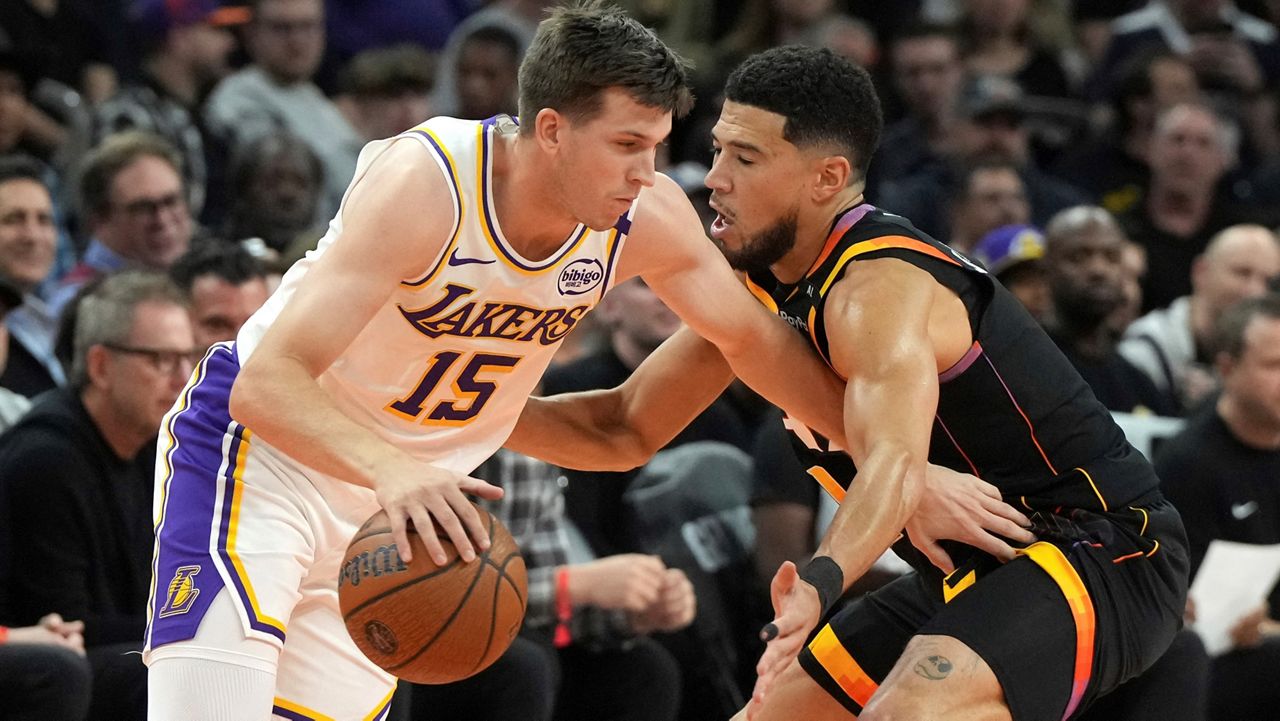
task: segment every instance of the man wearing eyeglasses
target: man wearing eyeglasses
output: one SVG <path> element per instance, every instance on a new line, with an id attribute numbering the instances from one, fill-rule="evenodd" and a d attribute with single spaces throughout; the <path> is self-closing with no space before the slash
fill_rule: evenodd
<path id="1" fill-rule="evenodd" d="M 178 152 L 169 142 L 158 136 L 140 131 L 127 131 L 107 137 L 86 159 L 80 182 L 80 193 L 91 240 L 80 263 L 67 274 L 51 303 L 60 310 L 84 284 L 105 274 L 129 268 L 165 270 L 190 247 L 195 228 L 191 215 Z"/>
<path id="2" fill-rule="evenodd" d="M 85 645 L 94 674 L 93 718 L 145 719 L 145 668 L 136 652 L 142 646 L 151 564 L 151 493 L 156 438 L 162 418 L 191 373 L 197 359 L 192 328 L 182 294 L 166 277 L 152 272 L 128 271 L 109 277 L 79 302 L 70 385 L 42 395 L 29 412 L 0 438 L 0 545 L 9 556 L 7 577 L 0 579 L 0 588 L 8 595 L 7 614 L 0 625 L 29 626 L 48 613 L 84 622 Z"/>

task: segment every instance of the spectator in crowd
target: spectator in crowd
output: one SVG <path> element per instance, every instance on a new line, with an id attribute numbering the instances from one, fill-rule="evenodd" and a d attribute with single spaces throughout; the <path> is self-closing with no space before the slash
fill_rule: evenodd
<path id="1" fill-rule="evenodd" d="M 494 26 L 479 28 L 463 39 L 458 55 L 456 85 L 458 100 L 456 116 L 467 119 L 484 119 L 500 114 L 516 114 L 516 94 L 520 55 L 518 39 L 510 32 Z"/>
<path id="2" fill-rule="evenodd" d="M 95 110 L 95 137 L 99 139 L 129 129 L 145 130 L 162 137 L 180 152 L 192 212 L 198 215 L 204 207 L 209 181 L 209 155 L 203 131 L 199 125 L 201 104 L 212 86 L 229 72 L 228 58 L 236 43 L 228 27 L 243 23 L 248 15 L 244 8 L 219 7 L 214 0 L 135 0 L 131 9 L 143 55 L 141 80 L 127 85 Z"/>
<path id="3" fill-rule="evenodd" d="M 608 332 L 608 344 L 592 355 L 549 369 L 543 380 L 545 394 L 550 395 L 567 392 L 612 388 L 623 382 L 651 352 L 680 328 L 681 322 L 641 279 L 636 278 L 613 288 L 595 310 Z M 622 521 L 622 494 L 636 472 L 621 473 L 568 471 L 569 484 L 566 489 L 567 512 L 596 553 L 605 555 L 638 551 L 634 540 L 625 536 Z M 724 398 L 713 403 L 674 439 L 668 448 L 697 440 L 717 440 L 744 448 L 749 444 L 748 431 Z"/>
<path id="4" fill-rule="evenodd" d="M 433 115 L 430 97 L 435 81 L 435 58 L 420 47 L 406 44 L 363 51 L 352 60 L 339 76 L 339 97 L 337 101 L 344 114 L 366 141 L 392 137 L 418 124 Z"/>
<path id="5" fill-rule="evenodd" d="M 286 130 L 301 138 L 321 160 L 325 171 L 325 190 L 321 213 L 326 218 L 334 214 L 354 172 L 363 138 L 313 81 L 324 52 L 325 40 L 324 2 L 320 0 L 254 0 L 252 16 L 246 28 L 247 50 L 252 63 L 221 81 L 208 99 L 205 112 L 209 130 L 227 141 L 234 151 L 271 131 Z"/>
<path id="6" fill-rule="evenodd" d="M 1223 391 L 1215 403 L 1191 419 L 1184 430 L 1164 446 L 1154 462 L 1167 496 L 1183 514 L 1189 541 L 1192 575 L 1196 573 L 1213 539 L 1254 544 L 1280 544 L 1280 414 L 1280 296 L 1272 295 L 1244 301 L 1226 312 L 1218 324 L 1218 350 L 1215 361 L 1223 380 Z M 1239 620 L 1230 631 L 1234 649 L 1213 659 L 1210 704 L 1212 718 L 1217 721 L 1272 718 L 1280 704 L 1280 688 L 1274 681 L 1280 657 L 1280 586 L 1257 608 L 1240 608 Z"/>
<path id="7" fill-rule="evenodd" d="M 1028 95 L 1060 98 L 1069 96 L 1071 90 L 1066 72 L 1058 57 L 1040 37 L 1031 22 L 1031 0 L 964 0 L 960 24 L 965 68 L 973 75 L 999 75 L 1015 81 Z"/>
<path id="8" fill-rule="evenodd" d="M 519 50 L 518 56 L 522 58 L 534 36 L 538 25 L 548 7 L 555 4 L 540 0 L 495 0 L 469 16 L 454 29 L 441 55 L 437 71 L 437 81 L 433 98 L 433 105 L 437 114 L 455 117 L 458 112 L 459 90 L 456 84 L 461 47 L 464 40 L 480 29 L 490 27 L 504 30 L 517 38 Z"/>
<path id="9" fill-rule="evenodd" d="M 7 319 L 14 309 L 21 305 L 22 295 L 19 289 L 0 275 L 0 375 L 4 372 L 9 354 L 9 332 L 7 326 Z M 30 407 L 31 403 L 28 398 L 5 387 L 0 385 L 0 434 L 14 424 Z"/>
<path id="10" fill-rule="evenodd" d="M 1197 101 L 1200 93 L 1197 77 L 1187 60 L 1169 51 L 1150 51 L 1134 55 L 1124 68 L 1111 93 L 1111 123 L 1082 146 L 1063 153 L 1055 169 L 1057 175 L 1092 194 L 1092 200 L 1114 215 L 1125 213 L 1142 201 L 1150 176 L 1147 162 L 1156 116 L 1175 105 Z"/>
<path id="11" fill-rule="evenodd" d="M 190 313 L 196 349 L 205 349 L 217 342 L 234 340 L 240 328 L 256 310 L 265 303 L 269 295 L 265 269 L 260 261 L 239 244 L 218 242 L 205 244 L 193 249 L 178 259 L 170 269 L 169 275 L 186 297 Z"/>
<path id="12" fill-rule="evenodd" d="M 981 239 L 992 231 L 1002 226 L 1027 224 L 1030 219 L 1030 208 L 1023 180 L 1016 165 L 1004 160 L 978 161 L 963 172 L 954 194 L 949 200 L 951 217 L 949 245 L 965 252 L 973 251 Z"/>
<path id="13" fill-rule="evenodd" d="M 1118 349 L 1123 356 L 1147 375 L 1161 390 L 1173 392 L 1184 411 L 1189 411 L 1219 386 L 1213 370 L 1214 335 L 1219 319 L 1225 311 L 1242 300 L 1266 294 L 1269 284 L 1280 277 L 1280 242 L 1271 231 L 1259 225 L 1236 225 L 1219 232 L 1193 264 L 1191 275 L 1192 294 L 1177 299 L 1167 307 L 1154 310 L 1137 320 L 1127 329 Z"/>
<path id="14" fill-rule="evenodd" d="M 692 585 L 681 569 L 667 567 L 658 556 L 628 553 L 575 562 L 556 469 L 549 465 L 502 449 L 472 474 L 505 489 L 502 500 L 481 503 L 510 529 L 525 558 L 529 578 L 527 610 L 520 638 L 510 651 L 491 668 L 468 680 L 445 686 L 415 686 L 413 693 L 414 719 L 462 718 L 497 721 L 511 717 L 513 708 L 528 709 L 530 719 L 550 719 L 553 706 L 557 721 L 675 721 L 682 690 L 679 673 L 672 655 L 648 634 L 681 630 L 694 620 L 696 602 Z M 534 696 L 534 701 L 514 705 L 513 693 Z M 529 681 L 542 681 L 541 689 L 528 689 Z"/>
<path id="15" fill-rule="evenodd" d="M 1148 271 L 1147 255 L 1144 248 L 1131 240 L 1127 240 L 1122 248 L 1119 267 L 1121 275 L 1122 302 L 1108 319 L 1108 324 L 1115 336 L 1120 337 L 1131 324 L 1141 315 L 1143 303 L 1142 284 Z"/>
<path id="16" fill-rule="evenodd" d="M 1095 95 L 1105 93 L 1118 68 L 1134 54 L 1153 47 L 1168 49 L 1185 57 L 1195 69 L 1205 89 L 1239 110 L 1253 156 L 1259 159 L 1273 157 L 1280 152 L 1280 129 L 1275 122 L 1276 102 L 1274 90 L 1280 85 L 1280 38 L 1275 27 L 1240 10 L 1232 0 L 1154 0 L 1142 8 L 1117 19 L 1113 26 L 1113 36 L 1107 54 L 1092 85 Z"/>
<path id="17" fill-rule="evenodd" d="M 115 92 L 118 81 L 116 69 L 109 64 L 104 42 L 89 19 L 87 3 L 82 0 L 13 0 L 0 4 L 0 46 L 9 47 L 29 68 L 38 69 L 40 76 L 59 83 L 66 88 L 80 93 L 91 106 L 100 103 Z"/>
<path id="18" fill-rule="evenodd" d="M 91 238 L 80 264 L 64 277 L 52 303 L 59 310 L 87 281 L 130 266 L 160 270 L 166 269 L 190 247 L 195 227 L 191 216 L 178 152 L 162 138 L 142 131 L 128 131 L 107 138 L 86 160 L 80 182 L 81 206 Z"/>
<path id="19" fill-rule="evenodd" d="M 1176 406 L 1170 394 L 1160 392 L 1145 375 L 1116 352 L 1116 339 L 1107 319 L 1123 301 L 1119 263 L 1126 238 L 1112 216 L 1097 206 L 1079 206 L 1064 211 L 1054 217 L 1046 229 L 1046 264 L 1053 303 L 1052 321 L 1047 327 L 1050 335 L 1091 388 L 1100 402 L 1112 411 L 1170 416 L 1176 414 Z"/>
<path id="20" fill-rule="evenodd" d="M 67 129 L 32 103 L 30 98 L 34 77 L 31 69 L 22 58 L 9 50 L 0 41 L 0 155 L 16 152 L 26 152 L 51 160 L 55 154 L 68 141 Z M 0 40 L 3 35 L 3 27 L 0 27 Z"/>
<path id="21" fill-rule="evenodd" d="M 88 713 L 91 689 L 91 672 L 85 656 L 80 622 L 65 622 L 56 614 L 48 614 L 35 625 L 18 628 L 0 627 L 0 713 L 6 721 L 83 721 Z"/>
<path id="22" fill-rule="evenodd" d="M 743 3 L 733 23 L 719 44 L 717 50 L 719 67 L 726 70 L 735 66 L 751 54 L 779 45 L 800 44 L 812 36 L 814 29 L 827 18 L 834 14 L 836 4 L 834 0 L 748 0 Z"/>
<path id="23" fill-rule="evenodd" d="M 231 182 L 228 192 L 231 202 L 228 221 L 222 236 L 236 242 L 249 238 L 260 238 L 270 250 L 277 254 L 281 270 L 313 248 L 323 234 L 323 220 L 318 216 L 323 188 L 323 168 L 319 158 L 306 143 L 285 131 L 266 135 L 241 148 L 235 155 L 229 175 Z"/>
<path id="24" fill-rule="evenodd" d="M 1044 325 L 1048 323 L 1053 304 L 1044 258 L 1046 245 L 1043 233 L 1032 225 L 1007 225 L 993 230 L 981 239 L 974 251 L 974 255 L 1020 302 L 1037 321 Z"/>
<path id="25" fill-rule="evenodd" d="M 145 719 L 146 671 L 139 654 L 145 629 L 152 549 L 151 505 L 157 435 L 163 417 L 193 369 L 195 351 L 190 323 L 182 296 L 166 277 L 141 271 L 130 271 L 112 276 L 81 300 L 75 330 L 75 353 L 70 387 L 48 392 L 0 440 L 0 527 L 12 559 L 6 586 L 15 623 L 28 624 L 51 612 L 84 622 L 85 643 L 94 675 L 93 718 L 126 721 Z"/>
<path id="26" fill-rule="evenodd" d="M 905 116 L 885 128 L 884 139 L 870 165 L 869 192 L 874 194 L 876 187 L 883 181 L 901 179 L 945 162 L 956 150 L 957 103 L 964 79 L 958 41 L 951 28 L 924 24 L 910 27 L 891 41 L 889 52 L 889 68 L 893 87 L 905 111 Z"/>
<path id="27" fill-rule="evenodd" d="M 1011 163 L 1019 169 L 1031 209 L 1031 222 L 1040 226 L 1059 210 L 1084 202 L 1081 191 L 1036 169 L 1031 157 L 1023 93 L 1013 81 L 997 76 L 973 78 L 967 85 L 959 102 L 960 120 L 956 128 L 955 152 L 948 164 L 927 169 L 900 181 L 885 183 L 879 196 L 885 209 L 911 218 L 917 227 L 944 242 L 949 242 L 945 204 L 937 200 L 947 197 L 960 179 L 959 169 L 982 161 L 1001 161 Z"/>
<path id="28" fill-rule="evenodd" d="M 813 26 L 802 44 L 830 49 L 874 73 L 878 68 L 880 57 L 880 46 L 874 29 L 863 20 L 841 12 L 835 12 L 824 17 Z"/>
<path id="29" fill-rule="evenodd" d="M 1150 180 L 1142 201 L 1118 217 L 1128 236 L 1147 250 L 1149 270 L 1144 287 L 1144 310 L 1163 307 L 1191 291 L 1191 269 L 1194 258 L 1202 253 L 1211 237 L 1228 226 L 1247 221 L 1250 211 L 1236 205 L 1220 187 L 1220 182 L 1236 156 L 1237 136 L 1233 128 L 1206 104 L 1178 104 L 1158 116 L 1149 151 Z"/>
<path id="30" fill-rule="evenodd" d="M 21 293 L 21 307 L 13 306 L 6 322 L 10 333 L 6 343 L 9 363 L 0 374 L 0 386 L 29 397 L 62 384 L 65 380 L 64 370 L 52 351 L 58 322 L 56 314 L 41 291 L 43 282 L 48 278 L 55 259 L 57 236 L 53 218 L 53 201 L 43 178 L 42 168 L 34 161 L 17 156 L 0 159 L 0 276 Z"/>

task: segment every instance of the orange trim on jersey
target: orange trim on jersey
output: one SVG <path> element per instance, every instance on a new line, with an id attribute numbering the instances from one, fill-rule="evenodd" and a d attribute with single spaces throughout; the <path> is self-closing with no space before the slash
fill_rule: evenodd
<path id="1" fill-rule="evenodd" d="M 743 279 L 747 288 L 754 297 L 763 305 L 776 315 L 779 311 L 779 307 L 770 294 L 751 280 L 749 276 L 744 274 Z"/>
<path id="2" fill-rule="evenodd" d="M 1077 710 L 1092 676 L 1096 621 L 1095 611 L 1087 589 L 1078 573 L 1058 547 L 1046 542 L 1038 542 L 1015 552 L 1021 555 L 1025 555 L 1047 572 L 1060 588 L 1070 608 L 1076 627 L 1076 647 L 1072 691 L 1062 719 L 1066 721 Z"/>
<path id="3" fill-rule="evenodd" d="M 837 277 L 850 260 L 863 254 L 880 250 L 899 248 L 915 251 L 944 261 L 962 267 L 961 263 L 940 250 L 920 240 L 904 236 L 880 236 L 855 243 L 845 250 L 830 274 L 821 287 L 820 295 L 824 296 Z"/>
<path id="4" fill-rule="evenodd" d="M 831 626 L 827 623 L 809 644 L 808 648 L 815 659 L 850 698 L 860 706 L 865 708 L 872 696 L 878 689 L 878 685 L 861 667 L 844 646 L 840 642 Z"/>
<path id="5" fill-rule="evenodd" d="M 962 448 L 940 416 L 936 416 L 938 422 L 953 445 L 965 461 L 974 476 L 981 477 L 976 466 Z"/>
<path id="6" fill-rule="evenodd" d="M 845 497 L 846 491 L 834 478 L 826 469 L 821 466 L 816 465 L 808 468 L 807 473 L 817 481 L 822 487 L 837 503 L 841 503 Z"/>
<path id="7" fill-rule="evenodd" d="M 1095 482 L 1087 471 L 1077 466 L 1076 470 L 1082 473 L 1090 485 L 1101 504 L 1103 512 L 1109 511 L 1109 507 Z"/>

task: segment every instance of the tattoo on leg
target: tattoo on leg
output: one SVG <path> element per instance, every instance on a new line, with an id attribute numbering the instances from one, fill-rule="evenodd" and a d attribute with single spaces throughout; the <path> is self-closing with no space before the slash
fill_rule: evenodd
<path id="1" fill-rule="evenodd" d="M 931 655 L 917 662 L 914 667 L 914 672 L 921 677 L 931 680 L 943 680 L 948 677 L 954 667 L 951 661 L 944 656 L 936 655 Z"/>

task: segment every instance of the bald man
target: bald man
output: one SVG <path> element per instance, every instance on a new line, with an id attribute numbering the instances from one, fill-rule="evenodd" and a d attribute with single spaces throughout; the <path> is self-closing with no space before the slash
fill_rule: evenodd
<path id="1" fill-rule="evenodd" d="M 1213 352 L 1211 341 L 1218 318 L 1229 308 L 1243 300 L 1263 295 L 1271 282 L 1280 277 L 1280 240 L 1275 233 L 1260 225 L 1245 224 L 1231 226 L 1214 235 L 1205 251 L 1194 261 L 1191 274 L 1192 294 L 1175 299 L 1168 307 L 1152 311 L 1137 320 L 1127 329 L 1119 346 L 1120 354 L 1145 373 L 1161 390 L 1172 390 L 1187 412 L 1219 386 L 1212 367 Z"/>

